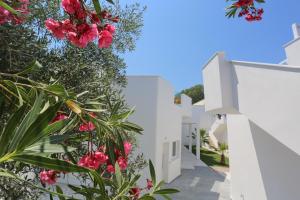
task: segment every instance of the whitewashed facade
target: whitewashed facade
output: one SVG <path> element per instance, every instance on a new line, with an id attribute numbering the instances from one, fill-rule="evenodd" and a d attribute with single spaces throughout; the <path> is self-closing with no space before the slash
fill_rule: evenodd
<path id="1" fill-rule="evenodd" d="M 213 57 L 209 61 L 204 67 L 203 72 L 206 103 L 205 103 L 206 111 L 213 114 L 227 114 L 229 152 L 231 176 L 232 196 L 232 200 L 281 200 L 286 199 L 293 200 L 300 199 L 300 194 L 299 185 L 300 175 L 299 171 L 300 167 L 300 128 L 299 123 L 300 103 L 300 29 L 298 25 L 293 25 L 294 39 L 284 46 L 287 58 L 282 64 L 274 64 L 258 63 L 239 61 L 229 61 L 225 59 L 224 53 L 218 53 Z"/>
<path id="2" fill-rule="evenodd" d="M 128 105 L 135 108 L 135 113 L 130 118 L 131 121 L 141 126 L 144 130 L 143 135 L 138 136 L 139 152 L 144 154 L 146 159 L 151 159 L 155 167 L 158 179 L 166 182 L 170 182 L 180 175 L 181 171 L 181 143 L 182 125 L 183 121 L 191 117 L 191 99 L 185 96 L 183 98 L 182 105 L 179 106 L 174 104 L 174 89 L 170 83 L 158 76 L 127 76 L 127 85 L 124 91 L 125 98 Z"/>

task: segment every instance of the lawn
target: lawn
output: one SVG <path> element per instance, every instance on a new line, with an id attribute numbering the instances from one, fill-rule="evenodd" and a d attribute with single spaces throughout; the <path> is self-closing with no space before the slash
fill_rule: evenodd
<path id="1" fill-rule="evenodd" d="M 224 165 L 220 163 L 221 157 L 221 155 L 216 152 L 208 150 L 204 148 L 201 148 L 201 154 L 200 152 L 201 160 L 209 166 L 214 167 L 212 166 L 216 166 L 229 167 L 229 161 L 228 157 L 225 157 L 225 165 Z M 196 146 L 193 146 L 192 149 L 192 151 L 195 155 L 196 153 Z"/>

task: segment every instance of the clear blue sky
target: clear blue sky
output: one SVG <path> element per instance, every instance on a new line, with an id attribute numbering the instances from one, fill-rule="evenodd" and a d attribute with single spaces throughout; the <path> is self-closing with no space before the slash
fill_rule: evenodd
<path id="1" fill-rule="evenodd" d="M 254 23 L 250 23 L 240 19 L 228 19 L 224 17 L 224 9 L 226 5 L 225 0 L 191 0 L 187 1 L 181 0 L 120 0 L 130 3 L 135 2 L 139 2 L 147 7 L 144 17 L 144 26 L 140 40 L 138 41 L 136 50 L 123 56 L 128 66 L 127 74 L 132 75 L 159 75 L 170 81 L 175 86 L 175 90 L 178 91 L 202 82 L 201 70 L 203 65 L 216 51 L 225 51 L 228 59 L 277 63 L 285 59 L 284 51 L 281 46 L 292 39 L 291 23 L 300 22 L 300 0 L 265 0 L 268 2 L 263 5 L 265 12 L 263 21 Z"/>

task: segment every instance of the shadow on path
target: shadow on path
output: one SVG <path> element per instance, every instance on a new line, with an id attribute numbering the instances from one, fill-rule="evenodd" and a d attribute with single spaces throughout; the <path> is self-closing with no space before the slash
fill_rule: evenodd
<path id="1" fill-rule="evenodd" d="M 195 169 L 182 169 L 182 173 L 179 177 L 169 184 L 167 184 L 167 187 L 176 188 L 182 192 L 172 195 L 172 199 L 177 200 L 230 200 L 230 185 L 229 180 L 225 179 L 225 177 L 208 167 L 202 166 L 195 166 Z"/>

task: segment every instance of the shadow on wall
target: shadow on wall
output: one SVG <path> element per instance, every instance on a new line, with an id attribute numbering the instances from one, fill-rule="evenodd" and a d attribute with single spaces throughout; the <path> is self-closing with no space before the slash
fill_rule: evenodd
<path id="1" fill-rule="evenodd" d="M 259 166 L 260 167 L 262 179 L 264 184 L 266 195 L 268 200 L 300 200 L 300 186 L 299 188 L 300 174 L 299 172 L 300 168 L 300 156 L 281 143 L 269 134 L 264 130 L 255 124 L 254 122 L 250 121 L 250 126 Z"/>

